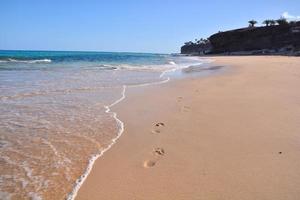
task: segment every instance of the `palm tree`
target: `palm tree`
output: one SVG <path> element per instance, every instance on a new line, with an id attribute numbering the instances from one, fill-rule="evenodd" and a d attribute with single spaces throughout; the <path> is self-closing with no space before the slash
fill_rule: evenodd
<path id="1" fill-rule="evenodd" d="M 269 24 L 271 25 L 269 26 L 273 26 L 276 25 L 276 20 L 270 20 Z"/>
<path id="2" fill-rule="evenodd" d="M 190 42 L 186 42 L 183 44 L 188 46 L 194 44 L 192 41 L 188 41 Z"/>
<path id="3" fill-rule="evenodd" d="M 263 24 L 266 24 L 264 25 L 269 26 L 271 22 L 271 20 L 267 20 L 269 19 L 265 20 L 264 19 Z"/>
<path id="4" fill-rule="evenodd" d="M 277 22 L 277 23 L 282 26 L 283 25 L 288 25 L 289 24 L 287 20 L 285 18 L 281 18 L 275 21 Z"/>
<path id="5" fill-rule="evenodd" d="M 250 27 L 254 27 L 255 25 L 256 23 L 257 25 L 257 21 L 253 20 L 249 20 L 251 21 L 248 21 Z"/>

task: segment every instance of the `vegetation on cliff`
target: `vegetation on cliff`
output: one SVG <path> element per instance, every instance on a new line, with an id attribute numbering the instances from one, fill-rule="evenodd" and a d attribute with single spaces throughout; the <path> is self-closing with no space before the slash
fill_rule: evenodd
<path id="1" fill-rule="evenodd" d="M 296 22 L 295 21 L 289 22 L 283 18 L 276 20 L 268 19 L 262 22 L 265 26 L 256 27 L 257 21 L 253 20 L 248 21 L 249 27 L 221 32 L 212 35 L 207 39 L 201 39 L 194 42 L 186 42 L 181 48 L 181 53 L 184 54 L 251 54 L 277 54 L 300 55 L 300 21 Z"/>

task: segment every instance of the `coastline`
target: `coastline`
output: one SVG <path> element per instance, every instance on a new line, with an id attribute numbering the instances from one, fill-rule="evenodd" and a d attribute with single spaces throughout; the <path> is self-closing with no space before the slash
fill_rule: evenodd
<path id="1" fill-rule="evenodd" d="M 112 114 L 112 115 L 119 127 L 117 137 L 113 138 L 111 143 L 104 149 L 98 154 L 93 155 L 90 159 L 87 166 L 85 171 L 77 180 L 72 190 L 67 196 L 66 200 L 71 200 L 75 199 L 80 188 L 85 181 L 89 175 L 93 167 L 93 166 L 97 159 L 104 155 L 104 153 L 110 149 L 122 135 L 124 131 L 124 123 L 117 117 L 117 113 L 111 111 L 111 107 L 119 103 L 123 100 L 125 99 L 126 86 L 124 84 L 122 92 L 121 97 L 111 104 L 106 106 L 105 107 L 106 111 L 104 112 L 108 113 Z"/>
<path id="2" fill-rule="evenodd" d="M 120 138 L 124 131 L 124 124 L 117 116 L 117 112 L 113 112 L 112 113 L 111 108 L 116 105 L 122 101 L 126 98 L 126 88 L 129 87 L 134 87 L 132 88 L 139 87 L 143 87 L 147 86 L 163 84 L 166 83 L 171 80 L 170 77 L 165 77 L 165 79 L 157 82 L 147 83 L 129 86 L 125 85 L 123 85 L 123 89 L 121 95 L 121 97 L 112 103 L 112 104 L 104 106 L 106 111 L 104 112 L 108 113 L 112 114 L 112 115 L 119 127 L 118 133 L 116 137 L 111 140 L 111 144 L 110 144 L 104 149 L 97 154 L 92 155 L 84 172 L 80 177 L 76 180 L 75 185 L 70 193 L 68 193 L 66 199 L 68 200 L 72 200 L 76 198 L 79 190 L 91 172 L 92 169 L 94 164 L 97 160 L 99 158 L 104 155 L 104 153 L 110 149 L 117 141 Z M 180 69 L 169 69 L 171 70 L 166 70 L 161 73 L 159 77 L 159 78 L 163 79 L 165 74 L 171 72 L 173 72 Z"/>
<path id="3" fill-rule="evenodd" d="M 300 154 L 295 144 L 300 141 L 296 133 L 300 128 L 296 121 L 300 119 L 299 104 L 300 97 L 296 89 L 300 82 L 300 70 L 295 67 L 300 63 L 299 58 L 275 57 L 215 57 L 215 64 L 230 66 L 230 72 L 219 74 L 212 76 L 171 81 L 164 84 L 133 88 L 126 91 L 126 98 L 112 109 L 125 124 L 124 134 L 119 139 L 116 145 L 107 152 L 101 159 L 97 159 L 90 174 L 80 189 L 76 199 L 232 199 L 270 199 L 277 197 L 276 199 L 295 199 L 300 195 L 300 191 L 297 187 L 300 179 L 300 174 L 296 169 L 300 167 L 300 162 L 296 159 Z M 287 131 L 287 135 L 281 135 Z"/>

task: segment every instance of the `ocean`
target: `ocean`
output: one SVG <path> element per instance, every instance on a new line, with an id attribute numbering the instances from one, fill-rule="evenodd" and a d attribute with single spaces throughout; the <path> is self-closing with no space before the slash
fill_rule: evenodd
<path id="1" fill-rule="evenodd" d="M 133 87 L 142 87 L 146 85 L 164 83 L 170 80 L 171 72 L 177 72 L 191 65 L 196 66 L 206 61 L 198 58 L 163 54 L 137 53 L 87 52 L 63 51 L 8 51 L 0 50 L 0 57 L 0 183 L 0 199 L 73 199 L 81 185 L 90 171 L 94 161 L 113 145 L 122 134 L 124 127 L 122 120 L 117 117 L 117 113 L 111 112 L 111 107 L 126 98 L 126 89 Z"/>

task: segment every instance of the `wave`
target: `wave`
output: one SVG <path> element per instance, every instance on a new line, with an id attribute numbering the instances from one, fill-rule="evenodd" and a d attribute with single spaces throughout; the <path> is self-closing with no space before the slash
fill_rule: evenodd
<path id="1" fill-rule="evenodd" d="M 170 66 L 162 65 L 140 65 L 122 64 L 99 64 L 101 65 L 96 65 L 86 66 L 82 68 L 85 70 L 99 70 L 97 69 L 104 70 L 120 70 L 137 71 L 155 71 L 159 72 L 164 71 L 167 67 L 167 69 L 171 67 Z"/>
<path id="2" fill-rule="evenodd" d="M 127 65 L 125 64 L 117 66 L 118 69 L 120 70 L 137 71 L 141 71 L 158 72 L 165 72 L 163 71 L 177 68 L 177 65 L 174 61 L 173 64 L 167 63 L 169 64 L 159 64 L 139 65 Z"/>
<path id="3" fill-rule="evenodd" d="M 0 59 L 0 63 L 28 63 L 32 64 L 37 63 L 50 63 L 53 61 L 50 59 L 43 59 L 27 60 L 23 60 L 8 58 L 9 59 L 1 60 Z"/>

